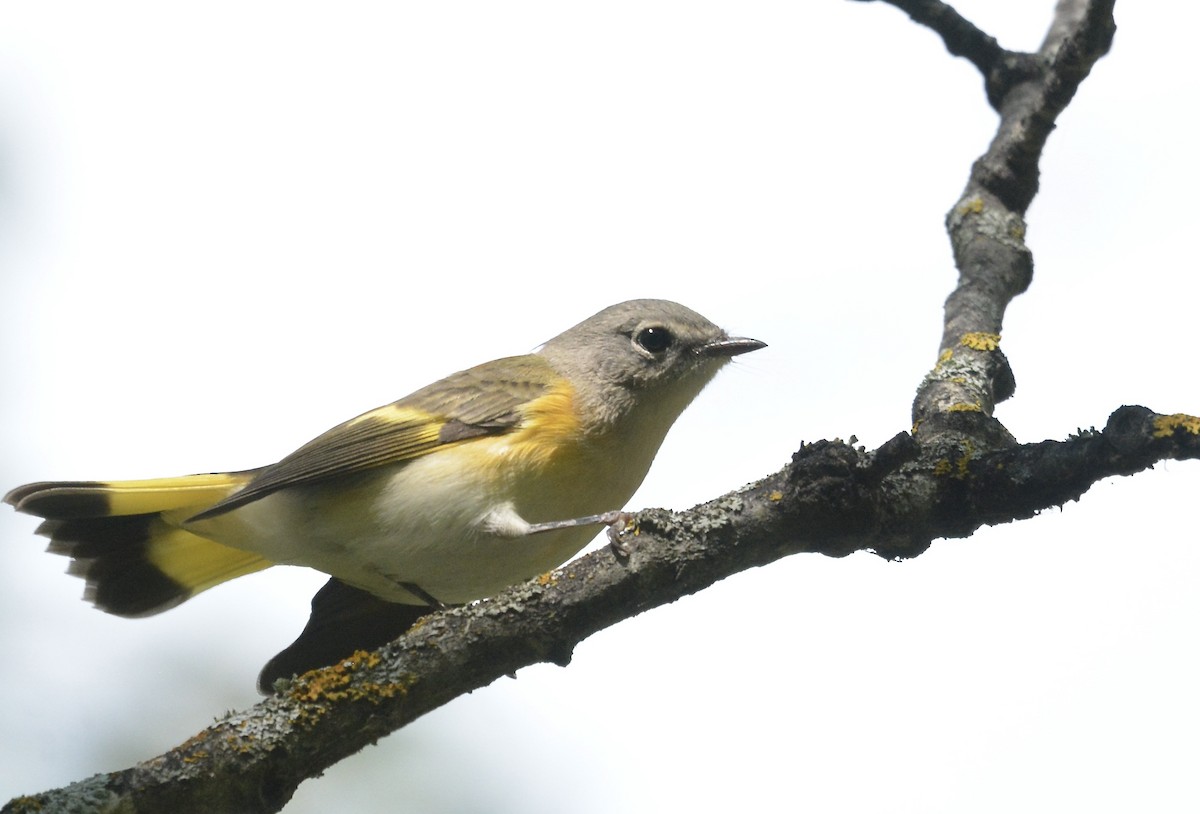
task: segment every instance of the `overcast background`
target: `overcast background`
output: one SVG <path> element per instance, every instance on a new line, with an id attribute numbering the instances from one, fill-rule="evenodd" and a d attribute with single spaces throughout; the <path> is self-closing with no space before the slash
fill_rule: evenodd
<path id="1" fill-rule="evenodd" d="M 890 5 L 842 2 L 544 2 L 372 3 L 23 3 L 0 9 L 0 323 L 2 333 L 0 491 L 31 480 L 147 477 L 252 467 L 275 460 L 330 426 L 472 363 L 526 350 L 612 302 L 640 296 L 678 299 L 732 330 L 771 344 L 726 370 L 681 419 L 632 506 L 688 507 L 780 468 L 802 441 L 855 435 L 870 448 L 909 427 L 912 392 L 937 355 L 942 302 L 956 280 L 942 222 L 996 126 L 976 71 Z M 1078 504 L 934 547 L 912 562 L 801 556 L 737 577 L 588 639 L 567 669 L 539 665 L 454 702 L 300 788 L 288 812 L 625 812 L 767 810 L 929 812 L 1196 811 L 1200 726 L 1198 464 L 1169 462 L 1134 478 L 1100 483 Z M 997 415 L 1023 442 L 1065 437 L 1127 403 L 1197 413 L 1197 75 L 1193 40 L 1200 12 L 1190 4 L 1120 3 L 1118 36 L 1050 137 L 1027 237 L 1037 264 L 1032 288 L 1010 307 L 1003 339 L 1019 388 Z M 32 533 L 35 519 L 0 512 L 0 800 L 123 767 L 180 743 L 228 709 L 253 705 L 256 671 L 300 630 L 320 575 L 278 568 L 217 588 L 160 617 L 133 621 L 103 615 L 79 600 L 82 586 Z M 1010 48 L 1036 48 L 1050 18 L 1051 0 L 976 0 L 956 5 Z"/>

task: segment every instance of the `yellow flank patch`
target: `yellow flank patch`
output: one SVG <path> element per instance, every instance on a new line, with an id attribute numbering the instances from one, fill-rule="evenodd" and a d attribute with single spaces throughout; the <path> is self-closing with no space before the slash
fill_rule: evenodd
<path id="1" fill-rule="evenodd" d="M 1154 421 L 1154 437 L 1162 438 L 1172 436 L 1177 429 L 1195 435 L 1200 435 L 1200 417 L 1178 413 L 1176 414 L 1158 416 Z"/>
<path id="2" fill-rule="evenodd" d="M 960 340 L 960 344 L 975 350 L 982 351 L 994 351 L 998 349 L 1001 338 L 999 334 L 980 332 L 970 332 L 963 335 Z"/>
<path id="3" fill-rule="evenodd" d="M 193 595 L 223 582 L 269 567 L 273 563 L 257 555 L 226 546 L 164 523 L 155 523 L 147 549 L 147 559 L 164 574 L 180 585 L 190 590 Z"/>
<path id="4" fill-rule="evenodd" d="M 173 510 L 208 506 L 217 502 L 246 480 L 247 476 L 224 474 L 202 474 L 182 477 L 101 483 L 96 489 L 108 499 L 110 514 L 116 516 L 156 513 Z"/>
<path id="5" fill-rule="evenodd" d="M 525 459 L 526 464 L 535 468 L 547 465 L 555 454 L 574 447 L 573 442 L 581 438 L 580 420 L 575 411 L 573 391 L 569 383 L 563 381 L 546 394 L 527 403 L 522 410 L 524 418 L 520 428 L 504 437 L 507 452 Z"/>

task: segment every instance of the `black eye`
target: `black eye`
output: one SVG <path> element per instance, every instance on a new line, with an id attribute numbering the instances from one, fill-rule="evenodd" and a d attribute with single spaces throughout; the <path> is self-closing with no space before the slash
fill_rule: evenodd
<path id="1" fill-rule="evenodd" d="M 660 354 L 670 347 L 674 343 L 674 338 L 670 331 L 663 327 L 647 327 L 640 330 L 634 338 L 634 343 L 650 354 Z"/>

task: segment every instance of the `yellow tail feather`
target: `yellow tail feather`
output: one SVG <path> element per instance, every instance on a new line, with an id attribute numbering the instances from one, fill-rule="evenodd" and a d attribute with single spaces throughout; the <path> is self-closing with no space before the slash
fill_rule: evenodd
<path id="1" fill-rule="evenodd" d="M 147 559 L 165 575 L 178 584 L 188 589 L 192 595 L 229 580 L 261 570 L 274 564 L 258 555 L 226 546 L 182 529 L 165 525 L 162 532 L 153 534 L 148 542 Z"/>
<path id="2" fill-rule="evenodd" d="M 271 562 L 257 555 L 220 544 L 179 527 L 178 523 L 224 498 L 248 481 L 253 473 L 210 474 L 150 480 L 111 482 L 51 482 L 30 484 L 13 490 L 4 499 L 18 510 L 47 518 L 37 531 L 51 538 L 49 550 L 72 558 L 69 572 L 87 579 L 86 597 L 102 610 L 122 616 L 143 616 L 163 611 L 212 586 L 270 566 Z"/>
<path id="3" fill-rule="evenodd" d="M 214 504 L 250 480 L 251 472 L 190 475 L 181 477 L 111 482 L 87 481 L 41 482 L 28 484 L 12 490 L 4 499 L 18 511 L 52 519 L 153 514 L 187 508 L 198 511 Z"/>

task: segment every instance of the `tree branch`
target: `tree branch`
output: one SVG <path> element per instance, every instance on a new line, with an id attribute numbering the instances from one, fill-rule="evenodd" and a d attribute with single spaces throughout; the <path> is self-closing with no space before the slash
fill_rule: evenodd
<path id="1" fill-rule="evenodd" d="M 1037 54 L 1009 53 L 947 5 L 935 0 L 887 0 L 941 35 L 951 53 L 967 57 L 985 76 L 989 99 L 1002 118 L 990 147 L 974 164 L 963 196 L 946 218 L 960 280 L 947 301 L 939 361 L 920 386 L 913 408 L 914 435 L 902 433 L 872 453 L 835 440 L 803 446 L 784 470 L 685 513 L 653 510 L 638 513 L 627 560 L 601 550 L 483 603 L 433 615 L 400 639 L 377 651 L 301 676 L 250 710 L 230 714 L 172 751 L 137 766 L 8 803 L 4 811 L 279 811 L 300 782 L 450 700 L 537 662 L 569 663 L 575 645 L 600 629 L 707 587 L 726 576 L 803 551 L 839 556 L 866 549 L 889 558 L 917 556 L 937 537 L 967 537 L 982 525 L 1020 520 L 1079 497 L 1101 478 L 1137 473 L 1164 459 L 1200 459 L 1200 417 L 1157 414 L 1138 406 L 1115 410 L 1102 432 L 1091 431 L 1063 440 L 1020 445 L 992 416 L 994 405 L 1012 394 L 1015 380 L 997 345 L 1005 308 L 1031 282 L 1032 258 L 1024 242 L 1024 213 L 1037 190 L 1038 160 L 1056 118 L 1111 42 L 1113 0 L 1063 0 Z"/>
<path id="2" fill-rule="evenodd" d="M 996 135 L 985 153 L 974 163 L 963 195 L 947 215 L 947 226 L 960 279 L 945 303 L 944 327 L 938 361 L 918 390 L 912 413 L 920 443 L 953 447 L 968 442 L 991 450 L 1016 442 L 993 417 L 994 406 L 1014 394 L 1016 378 L 998 345 L 1006 306 L 1032 282 L 1033 258 L 1024 241 L 1026 226 L 1023 216 L 1037 190 L 1041 153 L 1057 119 L 1093 66 L 1109 49 L 1115 29 L 1112 13 L 1115 0 L 1061 0 L 1041 49 L 1035 55 L 1008 55 L 1000 62 L 1017 68 L 986 73 L 990 98 L 1002 117 Z M 940 23 L 947 15 L 932 18 Z"/>
<path id="3" fill-rule="evenodd" d="M 372 654 L 360 653 L 339 665 L 305 674 L 250 710 L 230 714 L 169 753 L 131 768 L 9 803 L 4 812 L 64 810 L 82 797 L 94 802 L 96 811 L 279 811 L 302 781 L 454 698 L 537 662 L 569 663 L 574 647 L 593 633 L 642 612 L 703 589 L 732 574 L 804 551 L 839 556 L 866 549 L 890 558 L 916 556 L 938 537 L 969 537 L 979 526 L 1019 520 L 1075 499 L 1101 478 L 1138 472 L 1163 459 L 1200 459 L 1200 417 L 1158 415 L 1143 407 L 1122 407 L 1113 413 L 1103 431 L 955 459 L 918 458 L 919 447 L 904 433 L 872 453 L 835 440 L 803 446 L 786 468 L 761 481 L 686 512 L 650 510 L 637 514 L 630 556 L 622 561 L 606 548 L 475 606 L 438 613 L 397 641 Z"/>
<path id="4" fill-rule="evenodd" d="M 885 0 L 891 4 L 906 12 L 914 21 L 931 29 L 941 37 L 947 49 L 952 55 L 964 57 L 970 61 L 987 77 L 1001 60 L 1009 54 L 998 44 L 997 40 L 960 15 L 954 8 L 940 0 Z"/>

